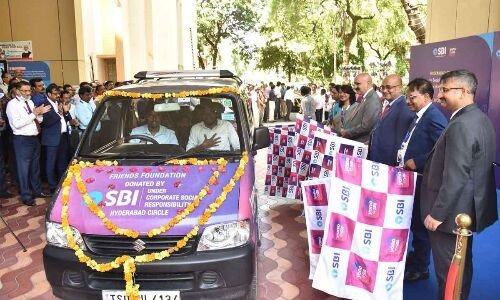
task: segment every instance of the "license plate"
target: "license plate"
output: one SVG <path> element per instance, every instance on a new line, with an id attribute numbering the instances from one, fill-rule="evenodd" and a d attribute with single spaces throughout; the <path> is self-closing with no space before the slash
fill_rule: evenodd
<path id="1" fill-rule="evenodd" d="M 180 300 L 180 291 L 139 291 L 140 295 L 139 299 L 142 300 Z M 125 291 L 115 290 L 102 290 L 102 296 L 103 300 L 127 300 L 128 298 L 126 295 Z"/>

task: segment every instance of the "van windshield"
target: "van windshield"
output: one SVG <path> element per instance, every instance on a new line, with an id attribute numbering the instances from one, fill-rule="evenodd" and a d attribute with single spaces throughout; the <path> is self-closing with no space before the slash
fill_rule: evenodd
<path id="1" fill-rule="evenodd" d="M 122 158 L 170 157 L 181 155 L 187 152 L 195 154 L 200 153 L 217 152 L 220 157 L 220 152 L 240 152 L 243 146 L 240 121 L 236 112 L 235 99 L 215 97 L 153 99 L 112 97 L 100 104 L 95 113 L 93 122 L 81 143 L 79 155 L 100 158 Z"/>

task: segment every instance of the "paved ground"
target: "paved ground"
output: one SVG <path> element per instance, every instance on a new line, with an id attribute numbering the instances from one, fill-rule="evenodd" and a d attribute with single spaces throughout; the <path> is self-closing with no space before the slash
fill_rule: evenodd
<path id="1" fill-rule="evenodd" d="M 259 200 L 260 225 L 262 236 L 262 245 L 259 251 L 258 270 L 258 299 L 336 299 L 321 292 L 312 289 L 308 276 L 309 269 L 307 251 L 307 244 L 304 218 L 300 216 L 302 209 L 302 204 L 298 201 L 282 199 L 274 199 L 260 195 Z M 47 208 L 47 199 L 36 199 L 36 207 L 28 207 L 20 204 L 19 197 L 3 200 L 0 213 L 16 233 L 27 248 L 28 252 L 23 252 L 4 224 L 0 222 L 0 300 L 9 299 L 55 299 L 46 280 L 42 260 L 42 251 L 45 244 L 44 216 Z M 262 191 L 265 172 L 265 157 L 266 149 L 258 151 L 257 160 L 257 168 L 258 188 Z"/>

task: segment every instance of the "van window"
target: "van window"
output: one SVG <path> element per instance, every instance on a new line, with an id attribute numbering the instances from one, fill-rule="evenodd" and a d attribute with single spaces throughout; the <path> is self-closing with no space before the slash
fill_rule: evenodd
<path id="1" fill-rule="evenodd" d="M 235 112 L 236 106 L 232 98 L 213 98 L 215 97 L 154 99 L 112 97 L 103 102 L 97 109 L 93 122 L 84 138 L 79 155 L 97 157 L 117 156 L 130 157 L 137 156 L 141 157 L 148 156 L 173 156 L 181 154 L 189 150 L 197 153 L 204 149 L 229 152 L 240 151 L 243 146 L 240 117 Z M 210 139 L 213 143 L 202 143 Z"/>

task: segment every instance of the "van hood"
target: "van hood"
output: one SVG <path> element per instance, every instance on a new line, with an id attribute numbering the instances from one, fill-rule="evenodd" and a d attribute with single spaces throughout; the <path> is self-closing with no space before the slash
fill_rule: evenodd
<path id="1" fill-rule="evenodd" d="M 87 192 L 94 202 L 99 206 L 110 220 L 120 228 L 137 230 L 144 236 L 149 230 L 165 225 L 174 217 L 183 210 L 208 183 L 210 178 L 217 169 L 217 165 L 209 165 L 199 166 L 195 165 L 177 166 L 106 166 L 81 169 L 81 177 L 86 186 Z M 78 189 L 74 177 L 70 187 L 69 218 L 69 223 L 83 234 L 114 235 L 114 233 L 105 227 L 100 219 L 90 211 Z M 201 201 L 199 206 L 186 218 L 164 234 L 170 235 L 184 235 L 190 231 L 208 206 L 216 199 L 235 173 L 239 163 L 228 163 L 213 185 L 209 185 L 210 191 Z M 213 214 L 207 225 L 238 220 L 238 208 L 240 185 L 239 180 L 220 208 Z M 62 190 L 60 190 L 50 214 L 50 220 L 54 222 L 61 222 Z"/>

